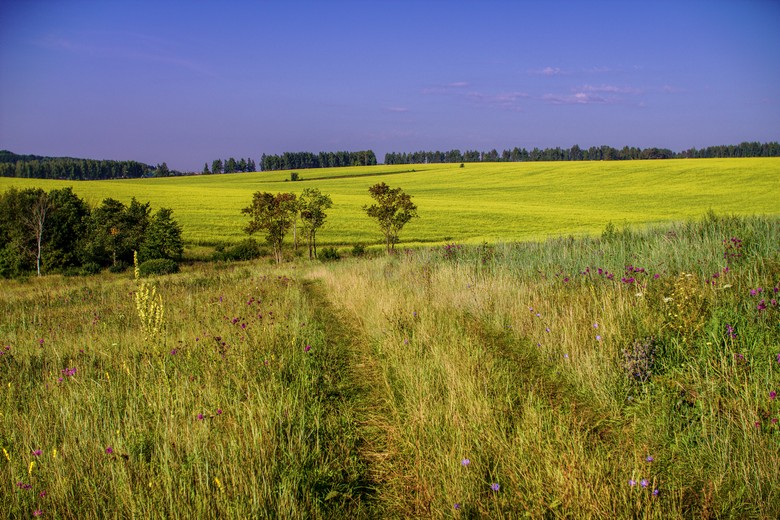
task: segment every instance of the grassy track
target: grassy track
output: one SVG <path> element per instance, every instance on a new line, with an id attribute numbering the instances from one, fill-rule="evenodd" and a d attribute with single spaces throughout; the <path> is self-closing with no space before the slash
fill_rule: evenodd
<path id="1" fill-rule="evenodd" d="M 239 210 L 249 204 L 253 191 L 299 191 L 314 186 L 331 195 L 334 202 L 327 225 L 318 236 L 323 245 L 379 242 L 379 233 L 360 208 L 371 202 L 366 189 L 378 181 L 401 187 L 414 196 L 421 218 L 411 222 L 400 236 L 405 243 L 488 242 L 541 239 L 551 236 L 599 233 L 610 220 L 618 225 L 668 222 L 702 215 L 709 209 L 742 215 L 777 214 L 776 194 L 780 192 L 780 158 L 762 159 L 717 159 L 613 162 L 469 163 L 462 169 L 455 165 L 404 165 L 298 171 L 303 181 L 285 182 L 290 172 L 279 172 L 118 181 L 69 182 L 0 178 L 0 187 L 37 185 L 47 189 L 72 185 L 76 193 L 95 205 L 108 196 L 127 202 L 132 195 L 157 207 L 171 207 L 184 228 L 185 241 L 199 243 L 240 240 L 245 221 Z"/>

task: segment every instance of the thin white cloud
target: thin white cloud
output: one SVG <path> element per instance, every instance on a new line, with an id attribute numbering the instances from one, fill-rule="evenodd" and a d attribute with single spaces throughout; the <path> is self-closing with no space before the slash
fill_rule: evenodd
<path id="1" fill-rule="evenodd" d="M 389 112 L 396 113 L 408 113 L 409 109 L 405 107 L 386 107 L 385 110 Z"/>
<path id="2" fill-rule="evenodd" d="M 642 90 L 637 88 L 625 86 L 605 85 L 585 85 L 576 90 L 586 92 L 594 92 L 614 94 L 630 94 L 634 95 L 641 94 Z"/>
<path id="3" fill-rule="evenodd" d="M 555 104 L 606 104 L 610 101 L 606 98 L 592 93 L 580 92 L 576 92 L 576 93 L 569 95 L 546 94 L 542 96 L 542 100 L 548 103 Z"/>
<path id="4" fill-rule="evenodd" d="M 528 71 L 528 73 L 534 75 L 553 76 L 565 74 L 567 73 L 558 67 L 548 66 L 542 69 L 533 69 Z"/>

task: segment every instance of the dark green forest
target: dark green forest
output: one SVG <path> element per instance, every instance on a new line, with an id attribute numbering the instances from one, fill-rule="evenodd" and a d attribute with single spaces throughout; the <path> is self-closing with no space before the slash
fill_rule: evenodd
<path id="1" fill-rule="evenodd" d="M 674 152 L 668 149 L 655 147 L 642 149 L 628 146 L 618 149 L 609 146 L 593 147 L 585 149 L 575 145 L 570 148 L 534 148 L 530 151 L 516 147 L 510 150 L 503 150 L 500 154 L 496 149 L 486 152 L 468 150 L 463 153 L 457 149 L 444 152 L 438 151 L 421 151 L 409 153 L 387 153 L 383 164 L 420 164 L 443 163 L 486 162 L 562 161 L 675 159 L 680 158 L 728 158 L 751 157 L 780 157 L 780 144 L 776 142 L 763 143 L 755 142 L 744 142 L 738 145 L 712 146 L 700 149 L 693 148 L 680 152 Z"/>
<path id="2" fill-rule="evenodd" d="M 66 274 L 92 274 L 106 267 L 119 273 L 132 265 L 134 251 L 138 253 L 138 262 L 144 262 L 165 259 L 175 264 L 183 255 L 182 229 L 173 218 L 171 209 L 161 208 L 153 213 L 148 202 L 142 203 L 133 198 L 128 206 L 109 197 L 93 209 L 68 187 L 47 192 L 39 188 L 10 189 L 0 194 L 0 277 L 9 278 L 35 273 L 39 275 L 58 272 Z"/>

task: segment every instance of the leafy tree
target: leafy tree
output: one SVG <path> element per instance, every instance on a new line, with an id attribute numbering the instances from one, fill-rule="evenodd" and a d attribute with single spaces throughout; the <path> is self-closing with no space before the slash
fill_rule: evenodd
<path id="1" fill-rule="evenodd" d="M 386 248 L 388 254 L 394 249 L 394 245 L 398 242 L 398 237 L 401 230 L 412 218 L 417 217 L 417 207 L 411 200 L 411 196 L 399 188 L 391 188 L 383 182 L 370 187 L 369 192 L 371 196 L 378 203 L 362 207 L 369 217 L 376 219 L 385 238 Z"/>
<path id="2" fill-rule="evenodd" d="M 222 173 L 223 166 L 222 163 L 221 159 L 217 159 L 212 162 L 212 173 L 217 174 Z"/>
<path id="3" fill-rule="evenodd" d="M 250 206 L 242 209 L 242 213 L 249 216 L 250 220 L 244 230 L 249 235 L 259 231 L 266 231 L 266 241 L 273 247 L 276 263 L 282 263 L 282 246 L 284 238 L 295 220 L 297 211 L 297 204 L 296 195 L 292 193 L 278 193 L 274 195 L 267 192 L 255 192 Z"/>
<path id="4" fill-rule="evenodd" d="M 87 250 L 87 259 L 104 266 L 108 265 L 117 266 L 121 263 L 129 265 L 133 262 L 133 252 L 140 249 L 149 220 L 150 206 L 149 202 L 142 204 L 133 198 L 129 207 L 114 199 L 108 198 L 103 201 L 101 205 L 93 210 L 91 216 L 89 239 Z"/>
<path id="5" fill-rule="evenodd" d="M 73 193 L 72 188 L 68 187 L 62 189 L 50 191 L 48 196 L 52 206 L 50 219 L 47 224 L 46 238 L 47 246 L 44 251 L 43 264 L 48 269 L 56 269 L 76 266 L 80 264 L 84 242 L 86 238 L 90 213 L 90 209 L 86 202 Z"/>
<path id="6" fill-rule="evenodd" d="M 303 232 L 307 239 L 310 259 L 317 257 L 316 242 L 316 233 L 325 223 L 327 216 L 324 211 L 332 207 L 332 201 L 329 195 L 321 193 L 319 189 L 315 188 L 305 188 L 299 198 L 299 209 L 302 222 Z"/>
<path id="7" fill-rule="evenodd" d="M 204 163 L 204 167 L 202 171 L 202 174 L 208 174 L 210 173 L 209 168 L 207 163 Z"/>
<path id="8" fill-rule="evenodd" d="M 162 164 L 158 165 L 155 171 L 155 176 L 158 177 L 166 177 L 171 175 L 171 173 L 165 161 Z"/>
<path id="9" fill-rule="evenodd" d="M 153 259 L 168 259 L 177 261 L 181 259 L 183 252 L 182 230 L 180 225 L 172 218 L 172 210 L 168 208 L 160 208 L 151 218 L 145 232 L 138 256 L 138 261 L 143 262 Z"/>

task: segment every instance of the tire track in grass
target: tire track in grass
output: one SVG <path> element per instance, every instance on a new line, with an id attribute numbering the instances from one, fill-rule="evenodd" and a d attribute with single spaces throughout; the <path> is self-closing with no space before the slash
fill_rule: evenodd
<path id="1" fill-rule="evenodd" d="M 329 378 L 335 379 L 332 384 L 333 390 L 326 400 L 329 416 L 340 423 L 338 435 L 330 438 L 331 448 L 349 454 L 352 473 L 344 476 L 341 482 L 334 482 L 331 490 L 324 495 L 327 509 L 336 515 L 351 518 L 376 518 L 385 516 L 380 503 L 381 488 L 390 470 L 390 455 L 388 451 L 387 433 L 390 426 L 384 421 L 376 384 L 378 377 L 377 367 L 363 347 L 367 343 L 359 329 L 350 325 L 348 315 L 332 306 L 321 281 L 305 280 L 302 284 L 303 293 L 311 307 L 313 316 L 325 334 L 325 343 L 329 352 L 328 363 Z"/>

